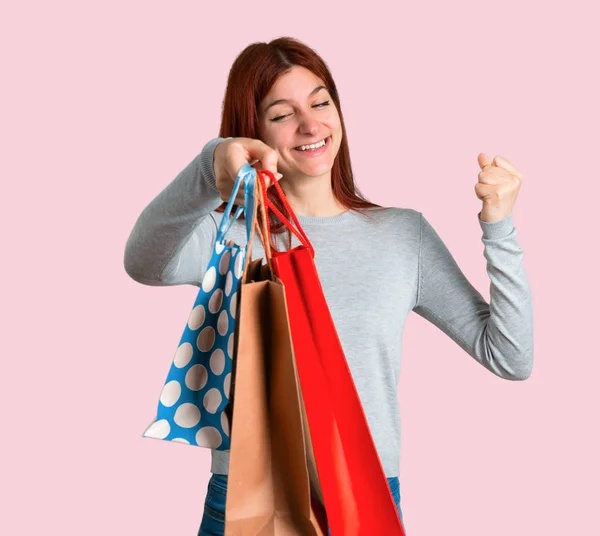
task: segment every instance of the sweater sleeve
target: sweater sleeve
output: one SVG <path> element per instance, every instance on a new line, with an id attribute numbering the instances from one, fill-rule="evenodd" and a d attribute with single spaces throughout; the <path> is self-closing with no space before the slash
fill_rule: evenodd
<path id="1" fill-rule="evenodd" d="M 533 363 L 533 321 L 532 298 L 524 264 L 524 254 L 518 243 L 512 212 L 502 220 L 495 222 L 485 222 L 478 218 L 483 234 L 484 253 L 487 263 L 486 268 L 490 281 L 490 303 L 470 284 L 440 237 L 422 214 L 420 225 L 419 273 L 414 311 L 432 323 L 449 336 L 480 364 L 501 378 L 509 380 L 525 380 L 531 375 Z"/>
<path id="2" fill-rule="evenodd" d="M 215 138 L 207 143 L 199 154 L 147 205 L 138 218 L 126 242 L 124 256 L 124 268 L 128 275 L 137 282 L 153 286 L 162 286 L 184 284 L 200 285 L 215 243 L 217 231 L 216 219 L 210 213 L 223 204 L 216 186 L 213 164 L 213 156 L 215 147 L 226 138 Z"/>

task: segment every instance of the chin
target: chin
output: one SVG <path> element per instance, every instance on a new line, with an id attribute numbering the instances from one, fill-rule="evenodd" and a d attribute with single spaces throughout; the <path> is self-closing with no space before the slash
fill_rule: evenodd
<path id="1" fill-rule="evenodd" d="M 320 176 L 330 172 L 333 166 L 333 162 L 321 162 L 321 163 L 310 165 L 299 166 L 295 168 L 295 173 L 300 173 L 311 176 Z"/>

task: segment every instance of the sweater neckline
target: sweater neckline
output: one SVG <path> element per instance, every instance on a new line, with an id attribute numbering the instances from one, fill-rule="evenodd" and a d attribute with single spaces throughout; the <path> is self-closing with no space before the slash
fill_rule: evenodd
<path id="1" fill-rule="evenodd" d="M 346 221 L 352 217 L 352 209 L 349 209 L 335 216 L 326 216 L 322 217 L 316 216 L 309 216 L 298 214 L 296 216 L 299 222 L 303 225 L 324 225 L 341 223 Z"/>

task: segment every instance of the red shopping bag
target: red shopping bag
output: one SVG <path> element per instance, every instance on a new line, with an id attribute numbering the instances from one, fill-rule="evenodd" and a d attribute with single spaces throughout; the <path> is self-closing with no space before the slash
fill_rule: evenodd
<path id="1" fill-rule="evenodd" d="M 257 175 L 266 205 L 299 239 L 302 245 L 285 252 L 272 251 L 272 262 L 274 271 L 284 284 L 291 332 L 299 378 L 311 435 L 318 474 L 329 525 L 333 536 L 406 536 L 380 460 L 324 294 L 314 261 L 314 251 L 278 183 L 269 171 L 264 170 Z M 278 195 L 294 221 L 297 230 L 268 199 L 263 173 L 268 174 Z M 270 235 L 267 217 L 266 234 Z M 271 236 L 265 236 L 264 241 L 269 242 Z"/>

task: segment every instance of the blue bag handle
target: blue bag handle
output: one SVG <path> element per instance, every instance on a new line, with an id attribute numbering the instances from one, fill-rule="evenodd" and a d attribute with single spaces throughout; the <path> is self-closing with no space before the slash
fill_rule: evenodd
<path id="1" fill-rule="evenodd" d="M 246 220 L 247 242 L 248 244 L 252 227 L 252 217 L 255 203 L 254 194 L 256 179 L 256 169 L 246 162 L 238 172 L 234 186 L 220 223 L 219 229 L 217 235 L 217 242 L 223 241 L 225 237 L 232 225 L 239 217 L 243 212 Z M 233 205 L 242 181 L 244 182 L 244 206 L 238 207 L 232 219 L 230 218 Z M 247 218 L 250 214 L 250 219 Z"/>

